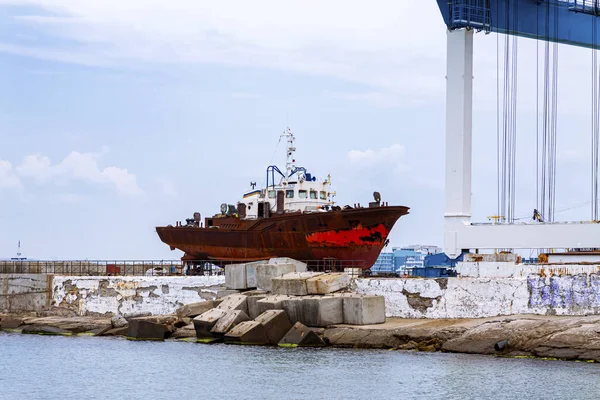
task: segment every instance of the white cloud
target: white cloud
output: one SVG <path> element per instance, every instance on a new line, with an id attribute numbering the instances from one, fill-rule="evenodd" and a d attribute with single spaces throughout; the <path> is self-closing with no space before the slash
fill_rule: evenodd
<path id="1" fill-rule="evenodd" d="M 101 169 L 98 164 L 98 159 L 108 150 L 104 149 L 101 153 L 82 153 L 74 151 L 69 154 L 59 163 L 53 165 L 50 159 L 46 156 L 39 154 L 35 154 L 26 156 L 21 164 L 16 168 L 16 172 L 23 178 L 33 179 L 39 182 L 51 182 L 61 185 L 67 185 L 69 182 L 74 181 L 105 184 L 106 183 L 113 184 L 118 192 L 128 195 L 137 195 L 142 192 L 136 181 L 136 176 L 125 169 L 113 166 L 109 166 Z"/>
<path id="2" fill-rule="evenodd" d="M 172 197 L 174 197 L 178 194 L 174 184 L 170 179 L 163 177 L 158 177 L 156 180 L 162 191 L 165 195 Z"/>
<path id="3" fill-rule="evenodd" d="M 359 150 L 352 150 L 348 152 L 348 158 L 351 164 L 360 168 L 386 168 L 391 170 L 396 173 L 402 173 L 408 170 L 410 168 L 403 163 L 405 151 L 404 145 L 394 144 L 388 147 L 375 150 L 368 149 L 363 151 Z"/>
<path id="4" fill-rule="evenodd" d="M 377 150 L 368 149 L 363 151 L 359 150 L 352 150 L 348 152 L 348 157 L 351 162 L 355 164 L 368 165 L 390 163 L 397 163 L 404 155 L 405 150 L 403 145 L 397 144 L 393 144 L 391 146 Z"/>
<path id="5" fill-rule="evenodd" d="M 0 160 L 0 189 L 5 188 L 9 188 L 20 187 L 21 185 L 20 179 L 16 176 L 13 168 L 10 162 L 4 160 Z"/>
<path id="6" fill-rule="evenodd" d="M 418 0 L 374 0 L 370 2 L 333 0 L 325 2 L 314 0 L 282 2 L 271 0 L 213 2 L 206 0 L 172 0 L 167 8 L 162 0 L 0 0 L 0 3 L 38 5 L 57 16 L 25 15 L 16 18 L 19 22 L 32 28 L 33 34 L 52 35 L 63 40 L 61 47 L 39 47 L 34 43 L 13 44 L 0 42 L 0 51 L 22 54 L 85 64 L 114 65 L 140 64 L 145 62 L 187 64 L 204 63 L 233 66 L 270 68 L 332 77 L 409 93 L 420 98 L 442 97 L 444 86 L 444 27 L 435 2 Z M 413 17 L 417 14 L 440 20 L 423 30 L 421 20 Z M 73 41 L 73 47 L 64 46 L 64 39 Z"/>

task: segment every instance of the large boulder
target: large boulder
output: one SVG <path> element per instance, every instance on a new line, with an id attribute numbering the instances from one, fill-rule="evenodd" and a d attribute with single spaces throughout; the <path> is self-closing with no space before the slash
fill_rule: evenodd
<path id="1" fill-rule="evenodd" d="M 10 330 L 19 328 L 24 323 L 22 318 L 12 317 L 4 317 L 0 322 L 0 329 Z"/>
<path id="2" fill-rule="evenodd" d="M 111 319 L 111 324 L 112 328 L 119 328 L 124 327 L 128 325 L 128 321 L 123 316 L 119 315 L 115 316 L 114 315 Z"/>
<path id="3" fill-rule="evenodd" d="M 26 334 L 50 335 L 63 336 L 71 336 L 72 332 L 68 330 L 63 329 L 51 326 L 40 325 L 36 324 L 26 325 L 21 328 L 21 333 Z"/>
<path id="4" fill-rule="evenodd" d="M 152 316 L 152 313 L 150 312 L 129 312 L 131 313 L 127 313 L 123 314 L 123 317 L 128 321 L 133 318 L 138 318 L 143 317 Z"/>

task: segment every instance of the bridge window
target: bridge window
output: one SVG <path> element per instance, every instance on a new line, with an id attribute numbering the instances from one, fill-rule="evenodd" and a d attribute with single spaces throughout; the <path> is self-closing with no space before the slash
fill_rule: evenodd
<path id="1" fill-rule="evenodd" d="M 313 190 L 310 190 L 310 198 L 313 199 L 317 199 L 317 191 Z"/>
<path id="2" fill-rule="evenodd" d="M 294 190 L 286 190 L 286 198 L 294 198 Z"/>
<path id="3" fill-rule="evenodd" d="M 299 198 L 307 199 L 305 198 L 307 198 L 307 191 L 305 190 L 299 190 Z"/>
<path id="4" fill-rule="evenodd" d="M 271 198 L 275 198 L 276 196 L 276 191 L 274 190 L 269 190 L 268 193 L 268 197 Z"/>
<path id="5" fill-rule="evenodd" d="M 326 191 L 320 191 L 320 199 L 322 200 L 326 200 L 327 196 Z"/>

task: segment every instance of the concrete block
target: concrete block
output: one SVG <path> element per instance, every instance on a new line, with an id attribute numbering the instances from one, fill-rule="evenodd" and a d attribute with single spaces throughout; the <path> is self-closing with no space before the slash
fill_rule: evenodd
<path id="1" fill-rule="evenodd" d="M 194 318 L 213 308 L 217 307 L 221 302 L 220 300 L 208 300 L 206 301 L 188 304 L 181 307 L 176 311 L 176 315 L 180 318 L 186 318 L 184 317 Z"/>
<path id="2" fill-rule="evenodd" d="M 224 336 L 225 343 L 246 344 L 265 345 L 269 343 L 265 327 L 260 322 L 254 321 L 245 321 L 236 326 Z"/>
<path id="3" fill-rule="evenodd" d="M 159 323 L 143 318 L 134 318 L 129 321 L 127 335 L 127 339 L 132 340 L 156 340 L 160 341 L 165 339 L 170 332 L 164 324 Z"/>
<path id="4" fill-rule="evenodd" d="M 257 280 L 257 269 L 259 265 L 263 265 L 266 264 L 266 261 L 258 261 L 256 262 L 246 263 L 246 276 L 247 288 L 254 288 L 258 287 Z"/>
<path id="5" fill-rule="evenodd" d="M 328 294 L 347 288 L 350 284 L 351 279 L 349 275 L 344 273 L 328 273 L 307 279 L 306 283 L 308 294 Z"/>
<path id="6" fill-rule="evenodd" d="M 298 322 L 305 323 L 304 312 L 304 306 L 303 301 L 304 297 L 291 297 L 286 299 L 282 300 L 282 308 L 286 313 L 291 324 Z"/>
<path id="7" fill-rule="evenodd" d="M 336 296 L 306 296 L 303 301 L 305 322 L 307 326 L 320 327 L 324 327 L 335 324 L 340 324 L 344 322 L 343 303 L 343 298 Z"/>
<path id="8" fill-rule="evenodd" d="M 249 291 L 240 292 L 240 294 L 242 294 L 246 296 L 263 295 L 267 295 L 268 293 L 267 291 L 263 290 L 247 290 Z"/>
<path id="9" fill-rule="evenodd" d="M 272 344 L 277 345 L 280 341 L 292 327 L 287 315 L 284 310 L 268 310 L 256 318 L 256 321 L 261 323 L 265 328 L 268 340 Z"/>
<path id="10" fill-rule="evenodd" d="M 219 319 L 223 317 L 227 312 L 218 308 L 214 308 L 194 318 L 193 321 L 194 327 L 196 331 L 196 338 L 207 338 L 214 337 L 211 332 L 212 328 L 215 326 Z"/>
<path id="11" fill-rule="evenodd" d="M 257 288 L 271 292 L 272 290 L 272 279 L 278 277 L 282 276 L 288 273 L 296 272 L 296 265 L 292 264 L 263 264 L 257 266 L 256 270 Z"/>
<path id="12" fill-rule="evenodd" d="M 324 274 L 319 272 L 292 272 L 279 277 L 272 278 L 272 292 L 275 294 L 294 296 L 304 296 L 308 295 L 307 284 L 308 279 L 317 277 Z"/>
<path id="13" fill-rule="evenodd" d="M 296 267 L 294 272 L 306 272 L 307 270 L 307 264 L 303 262 L 294 259 L 283 257 L 281 258 L 271 258 L 268 263 L 272 265 L 285 264 L 292 264 Z"/>
<path id="14" fill-rule="evenodd" d="M 233 294 L 238 294 L 242 293 L 241 290 L 231 289 L 225 289 L 223 290 L 218 290 L 216 295 L 217 299 L 223 299 L 223 298 Z"/>
<path id="15" fill-rule="evenodd" d="M 222 310 L 226 312 L 237 310 L 245 311 L 243 312 L 248 315 L 247 296 L 239 294 L 233 294 L 235 295 L 230 295 L 222 299 L 224 300 L 215 308 Z"/>
<path id="16" fill-rule="evenodd" d="M 278 344 L 279 346 L 284 347 L 321 347 L 326 345 L 322 338 L 309 328 L 301 323 L 297 321 L 294 325 L 282 339 Z"/>
<path id="17" fill-rule="evenodd" d="M 363 325 L 380 324 L 384 323 L 386 319 L 385 314 L 385 301 L 383 296 L 367 295 L 357 295 L 353 296 L 342 296 L 343 306 L 344 323 L 352 325 Z"/>
<path id="18" fill-rule="evenodd" d="M 258 295 L 252 295 L 247 297 L 247 299 L 248 311 L 249 311 L 248 315 L 250 319 L 254 319 L 261 314 L 260 311 L 259 306 L 257 303 L 258 301 L 263 299 L 267 297 L 265 294 L 260 294 Z"/>
<path id="19" fill-rule="evenodd" d="M 247 314 L 240 310 L 236 310 L 227 313 L 222 317 L 218 321 L 215 325 L 211 330 L 211 332 L 214 336 L 218 336 L 222 337 L 233 328 L 240 323 L 246 321 L 250 319 Z"/>
<path id="20" fill-rule="evenodd" d="M 258 313 L 260 315 L 266 311 L 276 309 L 281 310 L 283 309 L 282 305 L 282 301 L 289 298 L 289 296 L 277 295 L 271 295 L 273 296 L 268 296 L 263 299 L 257 301 Z"/>
<path id="21" fill-rule="evenodd" d="M 227 289 L 247 289 L 246 264 L 231 264 L 225 266 L 225 281 Z"/>

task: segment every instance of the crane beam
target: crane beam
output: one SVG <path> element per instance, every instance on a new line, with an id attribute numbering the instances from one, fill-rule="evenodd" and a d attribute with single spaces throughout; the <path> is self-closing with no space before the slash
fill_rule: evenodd
<path id="1" fill-rule="evenodd" d="M 471 224 L 472 124 L 473 82 L 473 30 L 511 34 L 542 40 L 549 40 L 575 46 L 597 48 L 600 38 L 593 38 L 592 32 L 600 33 L 598 29 L 591 30 L 600 4 L 600 0 L 568 0 L 437 0 L 447 27 L 446 138 L 445 225 L 444 250 L 450 258 L 457 258 L 463 250 L 506 248 L 520 249 L 539 248 L 600 248 L 600 224 L 593 222 L 565 223 L 491 224 Z"/>
<path id="2" fill-rule="evenodd" d="M 445 24 L 449 30 L 469 28 L 491 32 L 515 35 L 539 40 L 555 42 L 581 47 L 600 48 L 600 29 L 593 33 L 594 20 L 600 15 L 600 0 L 436 0 Z"/>

